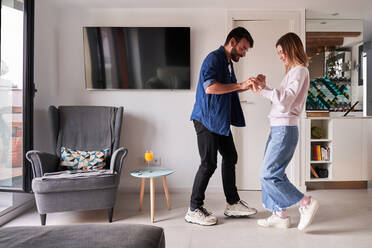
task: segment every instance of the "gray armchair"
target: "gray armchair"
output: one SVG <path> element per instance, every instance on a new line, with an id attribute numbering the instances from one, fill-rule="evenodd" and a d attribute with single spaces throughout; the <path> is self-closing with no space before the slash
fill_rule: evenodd
<path id="1" fill-rule="evenodd" d="M 113 210 L 116 200 L 116 195 L 120 179 L 123 161 L 127 154 L 127 149 L 119 148 L 120 140 L 120 135 L 123 113 L 123 108 L 96 106 L 61 106 L 58 108 L 51 106 L 49 108 L 49 115 L 51 122 L 54 154 L 47 153 L 34 150 L 27 152 L 26 157 L 31 163 L 34 177 L 32 181 L 32 190 L 35 196 L 37 208 L 41 218 L 41 224 L 45 225 L 47 213 L 84 210 L 101 209 L 108 209 L 109 222 L 112 222 Z M 58 172 L 62 146 L 75 150 L 90 151 L 100 150 L 110 148 L 104 173 L 98 173 L 87 176 L 89 173 L 77 175 L 73 173 Z M 53 177 L 53 173 L 57 175 Z"/>

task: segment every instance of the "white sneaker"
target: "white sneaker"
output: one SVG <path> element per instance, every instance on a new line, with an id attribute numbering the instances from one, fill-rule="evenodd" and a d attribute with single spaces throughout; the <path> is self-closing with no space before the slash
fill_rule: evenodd
<path id="1" fill-rule="evenodd" d="M 248 206 L 248 204 L 244 201 L 241 200 L 236 203 L 232 205 L 231 205 L 227 203 L 226 208 L 224 212 L 225 215 L 231 217 L 240 217 L 253 215 L 257 213 L 257 210 Z"/>
<path id="2" fill-rule="evenodd" d="M 301 230 L 303 230 L 311 224 L 316 213 L 319 207 L 319 202 L 315 199 L 311 198 L 311 200 L 309 206 L 305 207 L 301 207 L 299 208 L 300 214 L 300 221 L 298 225 L 298 229 Z"/>
<path id="3" fill-rule="evenodd" d="M 271 215 L 271 216 L 265 219 L 259 219 L 257 222 L 258 225 L 264 227 L 285 228 L 284 229 L 291 227 L 290 226 L 290 219 L 289 217 L 285 218 L 282 218 L 274 214 Z"/>
<path id="4" fill-rule="evenodd" d="M 185 221 L 188 221 L 186 222 L 197 224 L 205 226 L 215 225 L 216 224 L 218 220 L 216 216 L 212 215 L 212 213 L 208 212 L 205 208 L 201 207 L 199 208 L 198 208 L 193 211 L 189 208 L 185 216 Z"/>

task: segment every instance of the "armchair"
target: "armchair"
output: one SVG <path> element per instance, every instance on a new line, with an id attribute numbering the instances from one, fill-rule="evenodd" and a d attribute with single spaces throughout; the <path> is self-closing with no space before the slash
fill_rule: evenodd
<path id="1" fill-rule="evenodd" d="M 49 113 L 52 129 L 52 136 L 53 140 L 54 154 L 33 150 L 26 153 L 26 157 L 31 163 L 34 178 L 32 181 L 32 190 L 35 196 L 37 208 L 41 218 L 41 224 L 45 226 L 46 220 L 46 214 L 56 212 L 101 209 L 108 209 L 108 214 L 109 222 L 112 222 L 114 205 L 116 201 L 116 194 L 120 180 L 120 176 L 123 162 L 128 152 L 125 148 L 119 147 L 120 141 L 120 135 L 123 112 L 123 108 L 96 106 L 61 106 L 59 107 L 49 106 Z M 103 173 L 80 174 L 76 177 L 76 173 L 59 172 L 59 164 L 61 153 L 61 147 L 66 147 L 73 149 L 84 151 L 92 151 L 110 148 L 110 150 Z M 51 176 L 56 173 L 59 177 Z"/>

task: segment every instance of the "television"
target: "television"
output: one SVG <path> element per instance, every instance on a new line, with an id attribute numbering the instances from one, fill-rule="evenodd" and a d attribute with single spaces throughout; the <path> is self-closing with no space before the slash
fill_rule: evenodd
<path id="1" fill-rule="evenodd" d="M 190 89 L 190 27 L 83 27 L 85 71 L 85 77 L 86 89 Z"/>

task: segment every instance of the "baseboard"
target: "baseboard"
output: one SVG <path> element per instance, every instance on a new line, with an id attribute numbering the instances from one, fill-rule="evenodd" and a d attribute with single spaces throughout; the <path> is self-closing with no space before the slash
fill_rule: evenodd
<path id="1" fill-rule="evenodd" d="M 366 189 L 368 186 L 368 181 L 340 181 L 338 182 L 306 182 L 307 190 L 327 189 Z"/>

